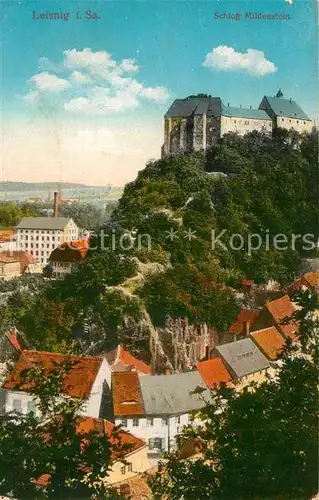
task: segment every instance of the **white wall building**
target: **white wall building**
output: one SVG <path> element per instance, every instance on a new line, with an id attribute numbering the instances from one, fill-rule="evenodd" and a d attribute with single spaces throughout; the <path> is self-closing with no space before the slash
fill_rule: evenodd
<path id="1" fill-rule="evenodd" d="M 65 385 L 66 389 L 64 394 L 75 398 L 86 397 L 86 402 L 81 412 L 81 415 L 95 418 L 99 418 L 103 394 L 106 386 L 110 387 L 111 381 L 111 370 L 106 360 L 98 357 L 84 356 L 70 356 L 42 351 L 24 350 L 16 363 L 14 368 L 4 381 L 3 386 L 5 390 L 5 412 L 16 411 L 25 415 L 31 411 L 40 418 L 41 414 L 37 405 L 37 401 L 32 392 L 32 385 L 30 382 L 22 383 L 21 374 L 25 369 L 44 366 L 48 373 L 55 368 L 57 363 L 62 363 L 68 360 L 72 363 L 71 371 L 65 375 Z"/>
<path id="2" fill-rule="evenodd" d="M 140 375 L 135 372 L 112 373 L 112 391 L 114 416 L 116 425 L 120 424 L 128 431 L 145 440 L 148 445 L 150 455 L 159 456 L 166 451 L 172 451 L 176 446 L 178 437 L 181 433 L 183 427 L 191 422 L 191 415 L 205 406 L 204 396 L 206 400 L 210 400 L 210 394 L 198 371 L 167 375 Z M 203 395 L 191 394 L 197 387 L 201 387 L 204 391 Z"/>
<path id="3" fill-rule="evenodd" d="M 45 267 L 52 251 L 64 243 L 78 240 L 79 236 L 79 229 L 72 219 L 61 217 L 27 217 L 22 219 L 16 228 L 17 249 L 25 251 L 37 258 L 40 263 Z"/>

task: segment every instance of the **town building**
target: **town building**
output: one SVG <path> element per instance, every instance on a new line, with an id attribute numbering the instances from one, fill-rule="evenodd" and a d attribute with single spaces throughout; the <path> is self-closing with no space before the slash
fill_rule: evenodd
<path id="1" fill-rule="evenodd" d="M 76 240 L 72 241 L 63 243 L 56 248 L 52 251 L 49 257 L 48 262 L 52 270 L 52 278 L 64 278 L 68 274 L 72 273 L 82 261 L 86 258 L 89 247 L 89 243 L 88 240 Z"/>
<path id="2" fill-rule="evenodd" d="M 108 352 L 105 356 L 111 368 L 112 372 L 135 371 L 140 375 L 151 374 L 151 367 L 142 360 L 138 359 L 126 350 L 119 344 L 116 348 Z"/>
<path id="3" fill-rule="evenodd" d="M 274 326 L 267 328 L 253 332 L 250 337 L 255 343 L 262 353 L 271 361 L 276 360 L 283 350 L 285 345 L 285 339 Z"/>
<path id="4" fill-rule="evenodd" d="M 250 338 L 244 338 L 244 339 L 222 345 L 216 346 L 213 355 L 215 357 L 221 357 L 234 381 L 237 381 L 240 387 L 251 382 L 255 382 L 259 383 L 265 380 L 265 376 L 270 366 L 269 362 L 256 345 Z"/>
<path id="5" fill-rule="evenodd" d="M 258 109 L 232 106 L 223 102 L 221 97 L 201 96 L 190 96 L 183 99 L 176 99 L 165 114 L 164 119 L 164 143 L 162 149 L 162 156 L 179 154 L 185 152 L 194 152 L 211 148 L 224 135 L 231 132 L 243 135 L 253 131 L 257 131 L 270 136 L 275 128 L 293 129 L 299 132 L 311 132 L 313 125 L 311 120 L 297 104 L 293 99 L 284 99 L 279 91 L 275 97 L 264 96 Z"/>
<path id="6" fill-rule="evenodd" d="M 77 226 L 71 218 L 57 217 L 24 217 L 16 227 L 17 241 L 17 249 L 25 251 L 36 257 L 43 266 L 46 265 L 51 254 L 54 249 L 67 242 L 71 242 L 79 239 L 79 231 Z"/>
<path id="7" fill-rule="evenodd" d="M 235 319 L 231 325 L 228 332 L 224 337 L 230 342 L 242 339 L 248 336 L 253 325 L 256 321 L 259 315 L 260 311 L 257 309 L 241 309 L 238 313 Z"/>
<path id="8" fill-rule="evenodd" d="M 203 361 L 197 363 L 197 368 L 202 378 L 206 384 L 210 389 L 214 389 L 218 388 L 222 383 L 229 387 L 233 386 L 232 381 L 232 377 L 221 357 L 215 357 L 215 358 Z"/>
<path id="9" fill-rule="evenodd" d="M 16 232 L 14 229 L 11 228 L 7 229 L 0 230 L 0 251 L 13 251 L 17 249 L 16 244 Z"/>
<path id="10" fill-rule="evenodd" d="M 297 339 L 299 328 L 297 323 L 294 319 L 293 316 L 297 309 L 296 307 L 290 299 L 288 295 L 285 295 L 272 301 L 266 302 L 251 330 L 251 331 L 255 331 L 267 328 L 274 325 L 284 338 L 290 337 L 292 341 L 296 341 Z"/>
<path id="11" fill-rule="evenodd" d="M 300 133 L 306 132 L 311 133 L 313 126 L 313 122 L 294 100 L 290 99 L 285 99 L 280 91 L 279 91 L 276 96 L 264 96 L 259 106 L 259 110 L 265 110 L 272 120 L 274 130 L 278 128 L 288 130 L 294 130 Z"/>
<path id="12" fill-rule="evenodd" d="M 148 444 L 150 458 L 157 459 L 163 452 L 172 450 L 176 448 L 178 439 L 183 427 L 190 422 L 192 414 L 205 406 L 205 400 L 210 401 L 210 394 L 198 371 L 167 375 L 147 375 L 139 376 L 137 372 L 120 372 L 112 373 L 112 387 L 113 409 L 115 424 L 120 425 L 140 438 L 145 439 Z M 198 387 L 202 389 L 203 394 L 192 394 Z"/>
<path id="13" fill-rule="evenodd" d="M 37 274 L 42 273 L 42 267 L 35 257 L 28 253 L 23 251 L 19 251 L 15 250 L 13 251 L 4 251 L 0 252 L 0 279 L 11 279 L 15 277 L 18 277 L 24 274 Z"/>
<path id="14" fill-rule="evenodd" d="M 319 274 L 318 270 L 313 272 L 309 272 L 305 274 L 296 280 L 289 286 L 288 286 L 286 290 L 288 294 L 300 291 L 304 291 L 308 290 L 310 291 L 319 292 Z"/>
<path id="15" fill-rule="evenodd" d="M 85 405 L 81 411 L 83 415 L 95 418 L 99 417 L 103 394 L 106 387 L 110 387 L 111 381 L 111 372 L 106 360 L 98 357 L 84 356 L 69 356 L 50 352 L 30 350 L 23 350 L 13 369 L 4 381 L 3 387 L 6 391 L 5 411 L 9 412 L 14 410 L 20 413 L 26 414 L 32 411 L 36 416 L 40 417 L 40 411 L 37 405 L 37 401 L 33 394 L 34 382 L 23 380 L 23 373 L 28 369 L 39 367 L 43 367 L 46 374 L 48 374 L 59 369 L 65 362 L 71 363 L 71 369 L 65 375 L 62 388 L 62 395 L 69 396 L 75 398 L 86 398 Z"/>

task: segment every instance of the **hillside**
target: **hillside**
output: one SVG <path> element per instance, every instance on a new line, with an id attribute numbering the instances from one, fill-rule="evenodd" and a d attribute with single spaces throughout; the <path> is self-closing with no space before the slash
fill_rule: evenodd
<path id="1" fill-rule="evenodd" d="M 104 189 L 107 187 L 99 186 L 90 186 L 85 184 L 69 183 L 40 182 L 36 183 L 22 182 L 7 181 L 3 181 L 1 184 L 1 190 L 6 192 L 17 191 L 57 191 L 60 189 L 72 189 L 91 188 Z"/>
<path id="2" fill-rule="evenodd" d="M 127 185 L 109 224 L 105 227 L 103 240 L 96 234 L 88 259 L 75 273 L 63 281 L 51 283 L 28 301 L 20 297 L 23 305 L 12 312 L 17 325 L 25 331 L 30 341 L 38 348 L 62 350 L 69 348 L 73 339 L 83 352 L 101 353 L 120 342 L 149 361 L 157 371 L 191 368 L 196 360 L 204 354 L 205 346 L 220 342 L 243 302 L 252 305 L 253 298 L 239 293 L 239 282 L 244 277 L 262 285 L 273 279 L 284 285 L 293 280 L 300 266 L 300 259 L 314 254 L 310 240 L 315 241 L 318 234 L 318 188 L 317 139 L 314 134 L 300 138 L 282 133 L 273 140 L 253 132 L 243 138 L 230 134 L 221 140 L 217 146 L 206 154 L 182 155 L 150 162 L 132 183 Z M 11 308 L 1 315 L 9 322 Z M 211 172 L 223 172 L 226 176 L 215 175 Z"/>

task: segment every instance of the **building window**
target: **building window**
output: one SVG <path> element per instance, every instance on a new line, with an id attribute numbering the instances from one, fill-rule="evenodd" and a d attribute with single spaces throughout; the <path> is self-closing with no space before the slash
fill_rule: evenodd
<path id="1" fill-rule="evenodd" d="M 236 119 L 235 121 L 234 119 L 234 123 L 237 123 Z"/>
<path id="2" fill-rule="evenodd" d="M 138 427 L 139 425 L 139 419 L 135 418 L 133 420 L 133 427 Z"/>
<path id="3" fill-rule="evenodd" d="M 167 426 L 168 424 L 168 418 L 162 418 L 162 425 Z"/>
<path id="4" fill-rule="evenodd" d="M 128 463 L 127 467 L 128 471 L 128 472 L 132 472 L 133 468 L 132 467 L 132 463 Z"/>
<path id="5" fill-rule="evenodd" d="M 306 124 L 305 120 L 304 122 L 304 126 Z"/>
<path id="6" fill-rule="evenodd" d="M 297 124 L 299 124 L 299 120 L 297 120 Z"/>
<path id="7" fill-rule="evenodd" d="M 29 413 L 33 413 L 34 416 L 36 413 L 36 403 L 33 399 L 32 401 L 28 401 L 27 407 L 27 411 L 28 415 Z"/>
<path id="8" fill-rule="evenodd" d="M 154 424 L 153 418 L 148 418 L 147 421 L 147 426 L 153 426 Z"/>
<path id="9" fill-rule="evenodd" d="M 162 450 L 164 449 L 164 438 L 156 437 L 154 438 L 150 438 L 148 442 L 149 442 L 149 449 L 151 450 L 155 449 Z"/>
<path id="10" fill-rule="evenodd" d="M 175 420 L 176 424 L 180 424 L 180 416 L 176 416 L 178 417 L 175 417 Z"/>
<path id="11" fill-rule="evenodd" d="M 125 427 L 127 427 L 127 419 L 122 419 L 121 421 L 121 425 Z"/>
<path id="12" fill-rule="evenodd" d="M 282 121 L 284 121 L 284 118 L 282 118 Z"/>
<path id="13" fill-rule="evenodd" d="M 125 465 L 124 467 L 123 465 L 121 468 L 121 474 L 124 475 L 125 475 L 126 469 Z"/>
<path id="14" fill-rule="evenodd" d="M 22 413 L 22 407 L 21 400 L 19 399 L 13 399 L 12 407 L 13 411 L 15 411 L 19 413 Z"/>
<path id="15" fill-rule="evenodd" d="M 244 123 L 245 125 L 249 125 L 249 121 L 245 121 Z"/>

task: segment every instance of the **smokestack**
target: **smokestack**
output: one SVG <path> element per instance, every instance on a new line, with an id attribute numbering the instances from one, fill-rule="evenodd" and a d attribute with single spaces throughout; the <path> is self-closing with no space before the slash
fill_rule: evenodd
<path id="1" fill-rule="evenodd" d="M 58 217 L 58 211 L 60 199 L 59 193 L 58 192 L 54 192 L 54 200 L 53 211 L 53 215 L 54 217 Z"/>

